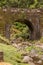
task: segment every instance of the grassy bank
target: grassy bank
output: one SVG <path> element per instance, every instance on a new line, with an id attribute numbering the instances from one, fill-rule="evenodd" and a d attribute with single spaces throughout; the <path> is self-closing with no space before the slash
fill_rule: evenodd
<path id="1" fill-rule="evenodd" d="M 4 53 L 4 61 L 7 62 L 8 62 L 14 65 L 27 65 L 29 64 L 19 63 L 18 62 L 18 61 L 21 62 L 21 53 L 20 52 L 16 52 L 17 49 L 10 45 L 1 44 L 0 42 L 0 51 L 1 49 Z"/>

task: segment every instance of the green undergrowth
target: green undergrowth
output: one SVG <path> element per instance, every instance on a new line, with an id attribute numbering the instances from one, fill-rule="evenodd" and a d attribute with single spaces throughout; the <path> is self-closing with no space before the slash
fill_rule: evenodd
<path id="1" fill-rule="evenodd" d="M 3 51 L 4 53 L 4 61 L 7 62 L 8 62 L 14 65 L 28 65 L 30 64 L 23 63 L 22 60 L 23 58 L 22 53 L 24 53 L 16 50 L 19 50 L 11 45 L 8 45 L 0 43 L 0 51 Z M 25 50 L 26 52 L 30 52 L 33 48 L 34 49 L 38 51 L 38 54 L 43 54 L 43 52 L 41 52 L 41 49 L 34 46 L 28 46 L 30 47 L 26 47 Z"/>
<path id="2" fill-rule="evenodd" d="M 4 53 L 4 61 L 7 62 L 8 62 L 14 65 L 30 65 L 28 64 L 22 63 L 22 57 L 20 52 L 17 52 L 17 49 L 14 47 L 10 45 L 1 44 L 0 42 L 0 51 L 3 51 Z"/>
<path id="3" fill-rule="evenodd" d="M 35 46 L 31 46 L 24 49 L 28 52 L 29 52 L 33 49 L 36 50 L 39 55 L 43 55 L 43 52 L 41 48 Z"/>
<path id="4" fill-rule="evenodd" d="M 19 22 L 13 22 L 10 30 L 11 30 L 12 33 L 11 34 L 10 38 L 12 39 L 22 37 L 20 38 L 27 39 L 30 35 L 30 31 L 27 25 Z"/>

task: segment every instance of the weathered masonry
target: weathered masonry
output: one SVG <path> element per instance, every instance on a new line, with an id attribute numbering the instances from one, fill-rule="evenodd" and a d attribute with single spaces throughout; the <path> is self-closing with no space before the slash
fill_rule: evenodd
<path id="1" fill-rule="evenodd" d="M 43 9 L 30 9 L 16 8 L 1 8 L 0 11 L 0 32 L 2 29 L 6 31 L 3 32 L 6 37 L 9 38 L 10 37 L 10 33 L 9 35 L 10 31 L 11 24 L 14 20 L 16 22 L 17 21 L 23 23 L 25 23 L 29 28 L 31 32 L 30 40 L 31 39 L 39 39 L 42 35 L 43 37 Z M 4 25 L 4 26 L 3 27 L 3 25 Z"/>

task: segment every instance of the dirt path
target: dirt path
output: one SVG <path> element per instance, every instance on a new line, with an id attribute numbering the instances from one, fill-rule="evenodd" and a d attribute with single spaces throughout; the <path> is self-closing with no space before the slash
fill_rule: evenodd
<path id="1" fill-rule="evenodd" d="M 5 62 L 0 62 L 0 65 L 12 65 L 12 64 Z"/>

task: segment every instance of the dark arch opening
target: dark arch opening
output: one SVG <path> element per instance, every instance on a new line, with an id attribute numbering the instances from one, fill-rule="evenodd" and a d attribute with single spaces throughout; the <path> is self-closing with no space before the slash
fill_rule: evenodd
<path id="1" fill-rule="evenodd" d="M 27 37 L 32 40 L 33 40 L 33 36 L 34 28 L 33 23 L 32 25 L 31 21 L 24 19 L 25 20 L 19 19 L 14 22 L 22 22 L 20 23 L 25 24 L 29 27 L 30 33 L 30 37 Z"/>

